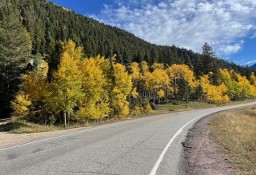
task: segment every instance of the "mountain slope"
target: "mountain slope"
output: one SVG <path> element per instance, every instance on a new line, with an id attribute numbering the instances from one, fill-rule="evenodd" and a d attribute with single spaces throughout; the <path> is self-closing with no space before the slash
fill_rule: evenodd
<path id="1" fill-rule="evenodd" d="M 256 64 L 253 65 L 249 67 L 252 68 L 250 69 L 256 70 Z"/>
<path id="2" fill-rule="evenodd" d="M 127 65 L 132 61 L 139 61 L 144 60 L 151 64 L 154 62 L 160 62 L 168 64 L 179 63 L 184 63 L 194 68 L 196 73 L 199 74 L 201 68 L 208 67 L 202 62 L 203 56 L 192 51 L 174 46 L 160 46 L 152 44 L 141 39 L 126 31 L 100 23 L 93 19 L 77 14 L 72 11 L 56 5 L 45 0 L 5 0 L 10 2 L 13 6 L 19 10 L 23 19 L 23 23 L 29 32 L 33 43 L 33 54 L 35 55 L 39 53 L 48 59 L 51 68 L 56 68 L 58 61 L 58 53 L 60 42 L 70 39 L 74 40 L 79 45 L 83 46 L 85 51 L 86 56 L 94 56 L 99 54 L 108 57 L 112 57 L 115 53 L 118 61 Z M 233 69 L 245 75 L 249 72 L 247 69 L 225 61 L 216 59 L 212 59 L 211 62 L 214 62 L 214 66 L 216 70 L 223 67 Z"/>

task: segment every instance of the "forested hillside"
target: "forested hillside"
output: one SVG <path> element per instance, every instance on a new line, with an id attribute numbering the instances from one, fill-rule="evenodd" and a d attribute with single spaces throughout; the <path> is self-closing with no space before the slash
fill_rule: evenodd
<path id="1" fill-rule="evenodd" d="M 150 64 L 157 62 L 169 64 L 178 63 L 184 63 L 194 67 L 196 72 L 205 71 L 200 68 L 210 71 L 209 62 L 203 63 L 201 55 L 185 49 L 178 48 L 174 46 L 159 46 L 151 44 L 123 30 L 100 23 L 95 20 L 75 13 L 63 8 L 47 2 L 47 0 L 5 0 L 10 1 L 13 6 L 18 9 L 22 17 L 22 22 L 28 31 L 33 44 L 32 51 L 32 55 L 40 54 L 48 58 L 49 62 L 53 62 L 54 57 L 53 55 L 58 51 L 60 42 L 71 39 L 84 48 L 84 52 L 86 56 L 91 56 L 102 55 L 110 58 L 115 53 L 119 62 L 126 64 L 126 65 L 132 61 L 139 61 L 144 60 Z M 224 67 L 233 69 L 240 72 L 246 73 L 246 70 L 234 64 L 230 64 L 222 60 L 209 60 L 218 67 Z"/>
<path id="2" fill-rule="evenodd" d="M 250 67 L 251 69 L 256 70 L 256 64 L 255 64 Z"/>
<path id="3" fill-rule="evenodd" d="M 47 64 L 47 83 L 51 83 L 55 78 L 54 72 L 58 69 L 61 57 L 63 42 L 72 39 L 78 46 L 82 46 L 83 57 L 95 57 L 99 55 L 109 58 L 116 54 L 116 64 L 120 63 L 126 66 L 128 73 L 131 73 L 131 62 L 143 63 L 144 60 L 152 70 L 151 66 L 155 63 L 164 63 L 164 67 L 166 68 L 173 64 L 187 64 L 188 68 L 193 70 L 196 78 L 212 72 L 212 80 L 214 85 L 219 85 L 218 78 L 220 68 L 225 68 L 233 70 L 240 75 L 245 75 L 248 79 L 251 74 L 249 69 L 215 58 L 214 54 L 201 54 L 185 49 L 174 46 L 160 46 L 149 43 L 123 30 L 100 23 L 93 19 L 78 14 L 43 0 L 1 0 L 0 5 L 0 66 L 1 70 L 0 75 L 0 117 L 4 117 L 9 115 L 11 111 L 11 101 L 18 97 L 24 97 L 24 93 L 16 95 L 23 86 L 24 76 L 28 71 L 32 71 L 38 68 L 44 60 Z M 190 94 L 185 97 L 179 97 L 178 92 L 171 98 L 191 98 Z M 39 109 L 45 101 L 41 99 L 39 104 L 33 109 Z M 206 44 L 205 50 L 211 51 L 211 47 Z M 165 96 L 161 90 L 160 96 Z M 156 91 L 153 98 L 157 98 Z M 151 95 L 147 100 L 151 99 Z M 26 103 L 26 100 L 22 102 Z"/>

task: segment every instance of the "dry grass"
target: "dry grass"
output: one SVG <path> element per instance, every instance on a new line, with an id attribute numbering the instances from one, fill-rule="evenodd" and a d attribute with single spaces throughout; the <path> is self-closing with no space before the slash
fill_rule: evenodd
<path id="1" fill-rule="evenodd" d="M 65 128 L 64 129 L 63 125 L 58 126 L 40 125 L 23 121 L 13 122 L 9 123 L 5 125 L 0 125 L 0 132 L 3 131 L 14 133 L 35 133 L 51 131 L 77 128 L 104 124 L 117 122 L 118 121 L 129 120 L 133 118 L 137 118 L 150 116 L 155 115 L 164 114 L 172 112 L 179 112 L 186 111 L 194 109 L 201 109 L 206 108 L 217 107 L 217 105 L 204 102 L 188 101 L 189 102 L 181 101 L 173 101 L 172 103 L 164 104 L 158 106 L 159 108 L 158 110 L 154 110 L 148 113 L 146 113 L 134 116 L 130 116 L 126 118 L 121 119 L 115 118 L 106 120 L 90 122 L 91 123 L 79 124 L 73 124 L 69 125 Z M 244 101 L 230 102 L 224 105 L 233 105 L 241 103 L 245 103 L 252 102 L 252 100 L 246 100 Z"/>
<path id="2" fill-rule="evenodd" d="M 223 145 L 226 150 L 230 153 L 231 158 L 231 162 L 240 170 L 241 170 L 241 174 L 252 175 L 256 175 L 256 107 L 250 107 L 252 108 L 239 109 L 227 112 L 220 113 L 217 117 L 215 117 L 210 125 L 210 129 L 214 134 L 216 136 L 216 140 Z"/>
<path id="3" fill-rule="evenodd" d="M 254 101 L 256 100 L 252 100 L 248 99 L 247 100 L 239 101 L 231 101 L 227 103 L 221 105 L 211 104 L 206 102 L 192 101 L 187 101 L 189 102 L 183 101 L 174 101 L 171 103 L 170 103 L 159 105 L 159 109 L 156 111 L 152 111 L 156 113 L 161 113 L 176 112 L 189 111 L 187 110 L 200 109 L 211 108 L 221 106 L 238 105 L 236 104 L 249 103 Z"/>
<path id="4" fill-rule="evenodd" d="M 155 112 L 173 112 L 171 111 L 177 112 L 186 111 L 194 109 L 200 109 L 207 108 L 216 107 L 216 105 L 207 103 L 205 102 L 199 102 L 187 101 L 189 102 L 181 101 L 176 101 L 167 104 L 159 105 L 159 109 Z"/>
<path id="5" fill-rule="evenodd" d="M 4 125 L 0 126 L 0 131 L 7 131 L 11 133 L 17 133 L 15 134 L 26 133 L 35 133 L 51 131 L 60 130 L 64 128 L 62 127 L 54 126 L 44 125 L 40 125 L 31 123 L 24 121 L 18 121 L 14 122 L 11 122 Z"/>

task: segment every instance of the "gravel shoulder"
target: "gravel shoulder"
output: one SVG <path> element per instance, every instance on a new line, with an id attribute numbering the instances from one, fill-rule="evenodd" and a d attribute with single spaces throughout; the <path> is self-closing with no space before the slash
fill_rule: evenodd
<path id="1" fill-rule="evenodd" d="M 207 129 L 211 121 L 217 114 L 214 114 L 209 116 L 205 117 L 197 122 L 194 127 L 189 130 L 185 142 L 181 144 L 183 144 L 184 158 L 184 163 L 183 163 L 186 174 L 193 175 L 217 175 L 215 174 L 222 175 L 234 175 L 239 174 L 237 170 L 230 164 L 230 159 L 227 153 L 224 148 L 215 141 L 212 133 Z"/>
<path id="2" fill-rule="evenodd" d="M 3 148 L 11 147 L 16 145 L 23 144 L 35 141 L 58 136 L 62 135 L 67 134 L 73 131 L 78 131 L 83 129 L 85 128 L 77 128 L 73 129 L 63 130 L 44 132 L 38 133 L 31 133 L 15 134 L 7 132 L 0 132 L 0 149 L 5 149 Z"/>

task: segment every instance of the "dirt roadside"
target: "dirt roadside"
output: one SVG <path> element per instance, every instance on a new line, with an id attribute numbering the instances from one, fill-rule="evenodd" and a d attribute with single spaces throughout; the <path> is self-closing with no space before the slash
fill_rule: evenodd
<path id="1" fill-rule="evenodd" d="M 79 131 L 85 129 L 83 128 L 73 128 L 75 129 L 62 130 L 46 132 L 37 133 L 21 134 L 14 134 L 7 132 L 0 132 L 0 149 L 5 149 L 3 148 L 11 147 L 16 145 L 23 144 L 39 140 L 47 139 L 52 137 L 56 137 L 62 135 L 68 134 L 72 132 L 70 131 Z"/>
<path id="2" fill-rule="evenodd" d="M 231 165 L 229 161 L 230 159 L 227 153 L 224 148 L 214 141 L 214 137 L 212 133 L 208 129 L 209 124 L 211 121 L 217 114 L 205 117 L 197 122 L 194 127 L 190 129 L 186 138 L 185 142 L 182 143 L 183 147 L 184 155 L 184 167 L 186 174 L 193 175 L 236 175 L 240 173 Z"/>

